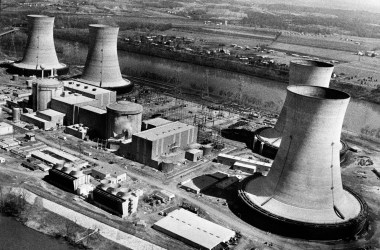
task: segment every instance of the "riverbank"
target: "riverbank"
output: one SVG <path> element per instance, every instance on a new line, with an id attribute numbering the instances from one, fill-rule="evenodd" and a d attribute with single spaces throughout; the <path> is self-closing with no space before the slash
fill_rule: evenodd
<path id="1" fill-rule="evenodd" d="M 8 187 L 2 187 L 3 192 L 11 193 L 23 196 L 28 204 L 27 208 L 19 215 L 18 220 L 22 222 L 27 226 L 38 231 L 56 238 L 63 238 L 76 246 L 86 249 L 140 249 L 145 247 L 148 249 L 162 249 L 162 248 L 131 235 L 86 216 L 75 211 L 44 198 L 27 189 L 31 187 L 23 188 Z M 90 233 L 94 233 L 77 243 L 76 242 Z"/>
<path id="2" fill-rule="evenodd" d="M 118 45 L 118 50 L 155 57 L 167 59 L 179 62 L 191 63 L 191 64 L 225 70 L 280 82 L 288 84 L 289 71 L 283 69 L 270 67 L 270 65 L 266 66 L 246 64 L 242 62 L 218 57 L 205 54 L 198 54 L 181 50 L 176 50 L 169 48 L 154 46 L 147 44 L 135 44 L 119 40 Z M 380 104 L 380 91 L 379 89 L 363 85 L 354 84 L 338 80 L 331 80 L 331 87 L 348 93 L 354 98 L 365 100 L 373 103 Z M 59 29 L 55 31 L 55 37 L 67 41 L 78 42 L 84 44 L 88 44 L 87 30 L 69 29 Z M 161 79 L 156 79 L 153 74 L 152 80 L 163 80 Z M 146 71 L 148 77 L 150 72 Z"/>

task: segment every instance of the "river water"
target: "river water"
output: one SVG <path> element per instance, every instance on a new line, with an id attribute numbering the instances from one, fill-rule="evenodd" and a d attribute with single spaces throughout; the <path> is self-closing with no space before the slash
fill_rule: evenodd
<path id="1" fill-rule="evenodd" d="M 55 239 L 49 236 L 43 234 L 27 227 L 18 222 L 13 218 L 0 215 L 0 250 L 19 250 L 23 249 L 32 250 L 59 250 L 78 249 L 69 245 L 64 241 Z"/>
<path id="2" fill-rule="evenodd" d="M 280 112 L 286 96 L 286 84 L 281 82 L 266 79 L 233 72 L 181 62 L 155 57 L 122 51 L 118 51 L 120 66 L 122 73 L 133 76 L 148 76 L 165 81 L 176 79 L 180 83 L 182 87 L 201 90 L 204 86 L 208 86 L 210 94 L 222 96 L 230 100 L 238 100 L 244 103 L 264 108 L 268 110 Z M 351 99 L 345 118 L 343 129 L 370 140 L 380 142 L 380 105 L 356 99 Z M 84 64 L 87 53 L 87 46 L 82 44 L 60 40 L 56 40 L 56 45 L 60 52 L 59 55 L 61 61 L 68 64 Z M 19 58 L 21 57 L 23 49 L 18 47 Z M 2 46 L 4 51 L 6 47 Z"/>

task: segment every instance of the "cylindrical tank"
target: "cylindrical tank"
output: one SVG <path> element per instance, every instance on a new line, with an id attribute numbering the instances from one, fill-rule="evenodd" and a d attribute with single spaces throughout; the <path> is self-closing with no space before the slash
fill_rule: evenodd
<path id="1" fill-rule="evenodd" d="M 59 74 L 65 74 L 68 72 L 68 68 L 66 65 L 59 63 L 55 48 L 53 36 L 54 17 L 50 17 L 43 15 L 28 15 L 29 31 L 28 39 L 23 58 L 20 62 L 13 64 L 13 68 L 20 72 L 24 75 L 30 75 L 34 74 L 41 75 L 42 70 L 44 70 L 44 74 L 49 75 L 51 69 L 56 68 Z"/>
<path id="2" fill-rule="evenodd" d="M 13 108 L 13 122 L 16 123 L 20 122 L 21 110 L 20 108 Z"/>
<path id="3" fill-rule="evenodd" d="M 119 92 L 128 92 L 132 85 L 130 81 L 123 79 L 120 70 L 117 52 L 117 40 L 119 28 L 100 24 L 91 24 L 89 27 L 89 48 L 84 70 L 80 80 L 86 83 L 104 88 L 115 90 Z"/>
<path id="4" fill-rule="evenodd" d="M 315 227 L 321 227 L 335 225 L 337 228 L 341 226 L 345 227 L 362 213 L 363 202 L 354 195 L 343 188 L 341 176 L 339 155 L 341 131 L 344 117 L 350 98 L 348 94 L 335 90 L 321 87 L 309 86 L 288 86 L 285 106 L 287 113 L 283 134 L 282 142 L 268 175 L 250 179 L 244 186 L 244 200 L 251 204 L 254 209 L 272 218 L 276 217 L 279 221 L 286 220 L 292 225 L 315 224 Z"/>
<path id="5" fill-rule="evenodd" d="M 53 97 L 61 95 L 63 91 L 63 86 L 62 82 L 61 82 L 56 79 L 50 78 L 52 79 L 46 78 L 42 79 L 37 79 L 33 85 L 32 89 L 33 105 L 33 110 L 36 111 L 41 111 L 50 108 L 51 101 Z"/>
<path id="6" fill-rule="evenodd" d="M 26 84 L 28 88 L 32 88 L 33 82 L 33 80 L 32 79 L 28 79 L 27 81 L 26 79 Z"/>
<path id="7" fill-rule="evenodd" d="M 115 103 L 107 105 L 107 138 L 115 138 L 126 139 L 131 138 L 132 134 L 140 132 L 141 130 L 142 115 L 143 107 L 138 104 L 126 101 L 120 101 Z"/>
<path id="8" fill-rule="evenodd" d="M 14 81 L 18 81 L 19 79 L 19 75 L 15 74 L 13 75 L 12 76 L 12 80 Z"/>
<path id="9" fill-rule="evenodd" d="M 305 85 L 314 86 L 329 87 L 329 85 L 332 73 L 333 73 L 334 65 L 327 63 L 318 61 L 308 60 L 295 60 L 290 62 L 289 77 L 289 85 Z M 255 151 L 265 156 L 273 159 L 276 154 L 278 149 L 281 142 L 282 133 L 284 126 L 286 118 L 286 102 L 282 109 L 278 119 L 274 128 L 266 128 L 256 131 L 256 138 L 253 146 Z"/>
<path id="10" fill-rule="evenodd" d="M 161 171 L 165 173 L 166 173 L 170 172 L 174 170 L 175 165 L 173 161 L 169 159 L 166 159 L 162 161 L 161 166 Z"/>
<path id="11" fill-rule="evenodd" d="M 203 153 L 204 156 L 209 155 L 211 154 L 213 147 L 210 145 L 203 145 L 201 149 L 202 149 Z"/>
<path id="12" fill-rule="evenodd" d="M 329 63 L 319 61 L 311 60 L 295 60 L 290 62 L 289 71 L 289 85 L 309 85 L 314 86 L 329 87 L 329 85 L 334 68 L 334 65 Z"/>

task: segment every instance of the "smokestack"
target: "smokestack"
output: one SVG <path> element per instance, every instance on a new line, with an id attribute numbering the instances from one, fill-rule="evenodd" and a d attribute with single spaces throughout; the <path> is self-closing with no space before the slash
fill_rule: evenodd
<path id="1" fill-rule="evenodd" d="M 289 75 L 289 85 L 305 85 L 314 86 L 329 87 L 329 85 L 332 73 L 333 73 L 334 65 L 327 63 L 318 61 L 304 60 L 295 60 L 290 62 Z M 286 118 L 286 102 L 282 109 L 276 124 L 274 128 L 265 128 L 257 131 L 254 140 L 253 146 L 257 149 L 258 153 L 265 156 L 273 159 L 274 158 L 281 143 L 281 138 Z"/>
<path id="2" fill-rule="evenodd" d="M 92 85 L 108 89 L 115 90 L 119 93 L 127 92 L 131 89 L 132 85 L 130 81 L 123 79 L 120 70 L 117 51 L 117 40 L 119 28 L 100 24 L 91 24 L 89 27 L 89 48 L 84 70 L 82 75 L 79 80 Z"/>
<path id="3" fill-rule="evenodd" d="M 66 74 L 68 71 L 68 67 L 64 64 L 59 63 L 55 48 L 53 37 L 54 17 L 50 17 L 43 15 L 28 15 L 29 28 L 29 32 L 27 44 L 24 53 L 23 59 L 19 62 L 13 64 L 12 69 L 18 73 L 25 75 L 40 75 L 43 71 L 40 66 L 44 65 L 45 72 L 51 69 L 56 68 L 59 74 Z"/>
<path id="4" fill-rule="evenodd" d="M 341 131 L 344 117 L 350 98 L 347 93 L 327 88 L 301 85 L 301 86 L 288 86 L 285 107 L 287 112 L 281 145 L 267 177 L 252 177 L 245 182 L 241 195 L 250 207 L 264 215 L 270 217 L 285 227 L 294 228 L 301 235 L 310 229 L 309 233 L 311 238 L 321 238 L 340 237 L 343 233 L 356 234 L 364 224 L 363 220 L 358 224 L 357 218 L 362 216 L 364 212 L 365 202 L 351 191 L 343 187 L 340 170 L 339 149 Z M 333 229 L 337 230 L 336 234 L 328 235 L 328 231 Z"/>

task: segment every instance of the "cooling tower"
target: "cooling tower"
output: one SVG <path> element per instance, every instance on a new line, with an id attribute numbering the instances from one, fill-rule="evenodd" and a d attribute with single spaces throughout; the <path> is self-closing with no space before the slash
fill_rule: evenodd
<path id="1" fill-rule="evenodd" d="M 289 75 L 289 85 L 307 85 L 314 86 L 329 87 L 330 80 L 334 67 L 332 64 L 327 63 L 318 61 L 304 60 L 296 60 L 290 62 Z M 270 128 L 268 127 L 257 130 L 253 143 L 255 151 L 262 155 L 273 159 L 276 154 L 281 142 L 281 138 L 285 120 L 286 118 L 286 108 L 283 108 L 280 114 L 276 124 L 274 128 Z M 284 107 L 287 105 L 284 103 Z"/>
<path id="2" fill-rule="evenodd" d="M 132 86 L 131 82 L 122 78 L 120 70 L 117 52 L 117 40 L 119 28 L 98 24 L 93 24 L 89 26 L 89 48 L 84 70 L 82 75 L 79 80 L 92 85 L 116 91 L 120 93 L 130 92 Z"/>
<path id="3" fill-rule="evenodd" d="M 50 17 L 43 15 L 28 15 L 29 31 L 28 39 L 23 58 L 20 62 L 15 63 L 11 66 L 11 70 L 23 75 L 34 75 L 41 76 L 42 70 L 43 70 L 45 76 L 49 75 L 52 69 L 56 69 L 58 74 L 60 75 L 68 73 L 68 67 L 64 64 L 59 63 L 55 49 L 54 41 L 53 37 L 54 17 Z"/>
<path id="4" fill-rule="evenodd" d="M 364 201 L 349 189 L 342 186 L 339 156 L 340 135 L 346 109 L 350 98 L 348 94 L 336 90 L 320 87 L 300 85 L 300 86 L 288 86 L 285 107 L 287 111 L 281 145 L 267 177 L 253 176 L 247 179 L 241 186 L 239 196 L 252 211 L 251 217 L 256 219 L 261 218 L 271 226 L 271 230 L 297 237 L 302 237 L 314 239 L 324 239 L 341 238 L 355 234 L 363 228 L 366 220 L 367 209 Z"/>

